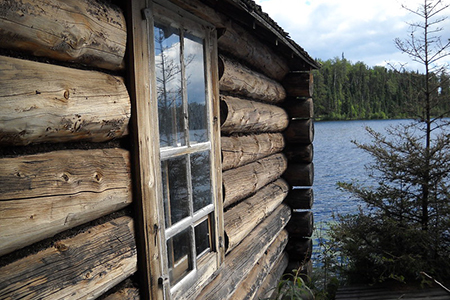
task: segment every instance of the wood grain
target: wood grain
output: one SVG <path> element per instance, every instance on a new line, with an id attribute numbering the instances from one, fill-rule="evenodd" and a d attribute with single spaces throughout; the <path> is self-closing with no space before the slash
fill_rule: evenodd
<path id="1" fill-rule="evenodd" d="M 221 137 L 222 151 L 222 169 L 225 170 L 238 167 L 247 164 L 276 153 L 282 151 L 284 147 L 284 142 L 283 135 L 279 133 L 262 133 L 264 134 L 259 134 L 240 136 L 233 136 L 229 137 L 223 136 Z"/>
<path id="2" fill-rule="evenodd" d="M 260 286 L 255 295 L 252 299 L 272 299 L 271 296 L 275 290 L 288 265 L 289 258 L 285 251 L 283 254 L 277 261 L 264 281 Z"/>
<path id="3" fill-rule="evenodd" d="M 133 222 L 130 217 L 122 217 L 91 228 L 87 231 L 70 238 L 55 242 L 54 246 L 18 260 L 10 264 L 0 268 L 0 299 L 94 299 L 137 271 L 137 260 Z"/>
<path id="4" fill-rule="evenodd" d="M 19 1 L 5 0 L 0 7 L 0 48 L 11 49 L 25 51 L 37 56 L 47 57 L 63 61 L 71 61 L 112 70 L 119 70 L 124 69 L 124 59 L 127 37 L 126 22 L 122 11 L 118 8 L 110 5 L 103 1 L 77 0 L 23 0 Z"/>
<path id="5" fill-rule="evenodd" d="M 286 196 L 289 189 L 287 184 L 284 180 L 280 179 L 262 188 L 254 195 L 244 200 L 224 213 L 225 228 L 225 232 L 228 242 L 227 253 L 233 250 L 257 225 L 274 211 L 283 201 Z"/>
<path id="6" fill-rule="evenodd" d="M 4 254 L 38 241 L 120 209 L 130 204 L 132 200 L 131 185 L 130 157 L 128 151 L 121 149 L 104 149 L 102 150 L 73 150 L 59 151 L 13 158 L 4 158 L 0 159 L 0 226 L 2 233 L 0 237 L 0 255 Z"/>
<path id="7" fill-rule="evenodd" d="M 287 160 L 283 154 L 275 154 L 273 155 L 235 169 L 228 170 L 223 173 L 224 201 L 224 207 L 226 207 L 249 196 L 269 183 L 279 178 L 287 168 Z"/>
<path id="8" fill-rule="evenodd" d="M 200 300 L 207 299 L 217 299 L 226 300 L 231 296 L 236 288 L 249 273 L 271 244 L 278 238 L 283 239 L 283 235 L 279 235 L 286 223 L 290 218 L 291 212 L 290 208 L 282 204 L 266 219 L 251 232 L 244 241 L 226 256 L 224 263 L 214 279 L 202 292 L 196 299 Z"/>
<path id="9" fill-rule="evenodd" d="M 226 134 L 241 133 L 282 132 L 288 125 L 288 117 L 286 112 L 280 107 L 273 105 L 252 101 L 239 99 L 239 98 L 228 96 L 221 96 L 221 131 Z"/>
<path id="10" fill-rule="evenodd" d="M 82 140 L 101 142 L 121 137 L 127 133 L 130 116 L 130 99 L 122 78 L 98 72 L 80 70 L 47 64 L 0 56 L 0 78 L 2 85 L 0 93 L 0 145 L 27 145 L 31 143 L 52 142 L 52 143 Z"/>
<path id="11" fill-rule="evenodd" d="M 244 300 L 259 299 L 255 297 L 259 288 L 263 283 L 267 277 L 271 277 L 270 275 L 273 269 L 279 261 L 284 255 L 283 251 L 285 248 L 288 241 L 288 234 L 284 229 L 274 242 L 273 242 L 251 271 L 237 288 L 234 292 L 230 299 L 235 300 Z M 276 283 L 280 278 L 274 278 Z"/>
<path id="12" fill-rule="evenodd" d="M 219 85 L 221 92 L 230 93 L 257 100 L 274 104 L 282 102 L 286 98 L 286 93 L 282 85 L 278 82 L 248 68 L 239 63 L 224 56 L 219 56 L 219 72 L 222 73 L 220 78 Z"/>

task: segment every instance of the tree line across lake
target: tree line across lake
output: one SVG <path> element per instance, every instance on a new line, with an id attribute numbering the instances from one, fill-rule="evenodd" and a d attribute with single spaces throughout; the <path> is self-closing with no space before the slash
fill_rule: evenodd
<path id="1" fill-rule="evenodd" d="M 362 62 L 352 63 L 343 57 L 320 61 L 322 68 L 314 71 L 314 92 L 315 114 L 316 120 L 334 120 L 373 119 L 422 118 L 423 106 L 418 99 L 418 91 L 425 88 L 425 75 L 417 71 L 396 70 L 382 66 L 369 67 Z M 432 74 L 432 81 L 437 84 L 438 88 L 432 91 L 436 100 L 436 104 L 433 111 L 435 115 L 450 111 L 450 103 L 446 101 L 438 101 L 450 96 L 450 74 L 444 72 L 439 74 Z"/>

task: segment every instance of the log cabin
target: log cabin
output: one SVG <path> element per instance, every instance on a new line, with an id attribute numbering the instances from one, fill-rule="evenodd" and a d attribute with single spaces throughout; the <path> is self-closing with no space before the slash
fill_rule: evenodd
<path id="1" fill-rule="evenodd" d="M 281 275 L 298 267 L 307 272 L 310 261 L 313 224 L 313 131 L 312 70 L 321 66 L 251 0 L 1 0 L 0 8 L 0 299 L 261 299 L 269 296 Z"/>

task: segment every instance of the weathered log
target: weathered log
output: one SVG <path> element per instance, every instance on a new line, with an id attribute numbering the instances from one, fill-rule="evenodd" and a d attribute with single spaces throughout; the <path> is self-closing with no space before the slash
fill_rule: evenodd
<path id="1" fill-rule="evenodd" d="M 255 295 L 253 299 L 272 299 L 271 297 L 277 286 L 280 280 L 285 272 L 287 265 L 288 267 L 289 258 L 286 252 L 285 251 L 281 257 L 278 260 L 264 281 L 260 286 Z"/>
<path id="2" fill-rule="evenodd" d="M 278 180 L 262 188 L 254 195 L 246 199 L 237 205 L 233 207 L 224 213 L 224 221 L 227 252 L 231 251 L 265 218 L 269 215 L 282 203 L 288 192 L 289 187 L 285 181 L 279 178 Z"/>
<path id="3" fill-rule="evenodd" d="M 311 209 L 313 205 L 314 199 L 313 189 L 310 188 L 306 189 L 301 189 L 295 188 L 290 190 L 284 202 L 288 205 L 293 209 Z"/>
<path id="4" fill-rule="evenodd" d="M 303 145 L 305 144 L 287 144 L 284 149 L 283 152 L 286 156 L 289 162 L 292 163 L 310 163 L 313 161 L 314 153 L 313 144 Z"/>
<path id="5" fill-rule="evenodd" d="M 3 84 L 0 93 L 0 145 L 24 145 L 41 142 L 62 142 L 80 140 L 87 140 L 95 142 L 101 142 L 120 137 L 126 134 L 130 116 L 130 99 L 122 78 L 94 71 L 86 71 L 7 57 L 0 57 L 0 80 Z"/>
<path id="6" fill-rule="evenodd" d="M 281 133 L 266 133 L 262 134 L 242 136 L 221 137 L 222 159 L 222 169 L 225 170 L 238 167 L 278 152 L 282 151 L 285 145 L 283 137 Z"/>
<path id="7" fill-rule="evenodd" d="M 314 179 L 314 166 L 313 162 L 308 164 L 289 164 L 286 170 L 282 177 L 289 183 L 289 185 L 293 187 L 298 186 L 312 186 Z"/>
<path id="8" fill-rule="evenodd" d="M 279 261 L 284 256 L 283 251 L 285 248 L 288 241 L 288 235 L 284 229 L 280 234 L 278 238 L 273 242 L 251 271 L 237 288 L 229 299 L 236 300 L 246 300 L 257 299 L 255 296 L 259 288 L 264 281 L 269 275 L 274 267 Z"/>
<path id="9" fill-rule="evenodd" d="M 104 300 L 140 300 L 139 289 L 135 288 L 124 288 L 104 298 Z"/>
<path id="10" fill-rule="evenodd" d="M 219 72 L 220 76 L 219 87 L 221 91 L 236 94 L 248 98 L 271 103 L 278 103 L 283 101 L 286 96 L 285 90 L 281 84 L 259 73 L 255 72 L 233 60 L 221 55 L 219 58 Z"/>
<path id="11" fill-rule="evenodd" d="M 306 98 L 312 97 L 314 84 L 313 83 L 313 76 L 312 72 L 304 72 L 298 71 L 300 72 L 291 72 L 287 74 L 282 83 L 285 88 L 286 92 L 289 97 L 308 97 Z"/>
<path id="12" fill-rule="evenodd" d="M 289 70 L 288 65 L 284 59 L 274 53 L 268 46 L 263 44 L 252 35 L 241 27 L 231 21 L 226 28 L 225 32 L 218 40 L 219 49 L 227 52 L 238 58 L 248 62 L 248 63 L 268 76 L 279 81 L 286 75 Z M 237 48 L 236 45 L 240 45 Z"/>
<path id="13" fill-rule="evenodd" d="M 287 165 L 287 161 L 283 154 L 276 154 L 235 169 L 228 170 L 223 173 L 224 208 L 236 202 L 249 196 L 269 183 L 280 177 L 286 169 Z"/>
<path id="14" fill-rule="evenodd" d="M 221 131 L 226 134 L 237 133 L 268 132 L 282 132 L 288 125 L 288 117 L 286 112 L 280 107 L 273 105 L 265 104 L 253 101 L 245 100 L 228 96 L 221 96 Z"/>
<path id="15" fill-rule="evenodd" d="M 277 238 L 282 239 L 286 239 L 280 233 L 289 219 L 291 212 L 290 208 L 282 204 L 267 218 L 248 235 L 243 242 L 227 255 L 223 264 L 220 268 L 218 274 L 214 279 L 200 294 L 196 299 L 200 300 L 207 299 L 228 299 L 236 288 L 249 273 L 267 249 Z"/>
<path id="16" fill-rule="evenodd" d="M 314 135 L 314 122 L 310 119 L 308 120 L 291 120 L 287 129 L 283 132 L 286 142 L 286 143 L 309 144 L 313 143 Z"/>
<path id="17" fill-rule="evenodd" d="M 308 238 L 299 237 L 293 236 L 292 235 L 286 247 L 286 250 L 289 255 L 289 258 L 294 261 L 306 262 L 310 260 L 311 258 L 313 247 L 312 239 Z"/>
<path id="18" fill-rule="evenodd" d="M 314 223 L 313 217 L 313 213 L 310 211 L 300 211 L 302 212 L 293 211 L 291 219 L 286 227 L 287 230 L 291 236 L 311 237 L 314 229 L 313 223 Z"/>
<path id="19" fill-rule="evenodd" d="M 0 8 L 0 47 L 10 49 L 25 51 L 37 56 L 47 57 L 63 61 L 72 61 L 111 70 L 119 70 L 124 68 L 124 56 L 126 47 L 127 33 L 125 18 L 119 8 L 113 7 L 104 1 L 74 0 L 23 0 L 21 1 L 4 1 Z"/>
<path id="20" fill-rule="evenodd" d="M 13 158 L 0 158 L 0 225 L 1 230 L 0 241 L 0 255 L 4 254 L 31 244 L 65 230 L 82 224 L 125 207 L 132 202 L 131 188 L 131 175 L 128 151 L 120 149 L 105 149 L 101 150 L 73 150 L 59 151 Z"/>
<path id="21" fill-rule="evenodd" d="M 210 6 L 204 5 L 195 0 L 173 0 L 172 2 L 212 24 L 217 28 L 226 29 L 224 33 L 220 37 L 218 41 L 219 50 L 227 52 L 231 54 L 235 57 L 246 62 L 269 77 L 279 81 L 283 79 L 290 70 L 289 65 L 285 59 L 278 55 L 267 45 L 262 42 L 253 34 L 249 32 L 234 22 L 227 16 L 218 12 L 217 10 Z"/>
<path id="22" fill-rule="evenodd" d="M 0 268 L 0 299 L 81 299 L 96 298 L 137 271 L 137 260 L 133 222 L 130 217 L 122 217 L 91 228 L 87 231 L 70 238 L 55 242 L 53 247 L 45 249 Z"/>
<path id="23" fill-rule="evenodd" d="M 314 107 L 312 98 L 302 99 L 296 99 L 290 98 L 282 104 L 291 119 L 310 119 L 314 117 Z"/>

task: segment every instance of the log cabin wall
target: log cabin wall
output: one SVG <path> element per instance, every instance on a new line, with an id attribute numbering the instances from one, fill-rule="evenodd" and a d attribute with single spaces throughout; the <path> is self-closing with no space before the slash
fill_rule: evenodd
<path id="1" fill-rule="evenodd" d="M 130 137 L 131 100 L 127 85 L 128 71 L 124 62 L 127 43 L 126 9 L 104 1 L 10 0 L 0 5 L 0 77 L 2 82 L 0 113 L 0 299 L 57 299 L 139 299 L 140 286 L 136 244 L 132 165 L 132 141 Z M 318 66 L 302 57 L 293 59 L 290 41 L 275 24 L 267 24 L 268 20 L 251 1 L 173 0 L 175 4 L 215 25 L 222 34 L 218 40 L 219 56 L 222 160 L 226 256 L 224 262 L 205 288 L 190 298 L 201 299 L 256 299 L 265 297 L 283 273 L 308 263 L 311 254 L 313 165 L 312 80 L 310 69 Z M 262 30 L 264 26 L 276 29 L 275 39 L 272 31 Z"/>
<path id="2" fill-rule="evenodd" d="M 137 292 L 129 278 L 138 271 L 133 214 L 131 207 L 133 201 L 130 156 L 129 124 L 131 113 L 131 101 L 125 82 L 126 71 L 124 61 L 127 39 L 127 28 L 123 10 L 104 1 L 2 1 L 0 7 L 0 274 L 0 299 L 91 299 L 101 296 L 118 285 L 132 298 Z"/>

